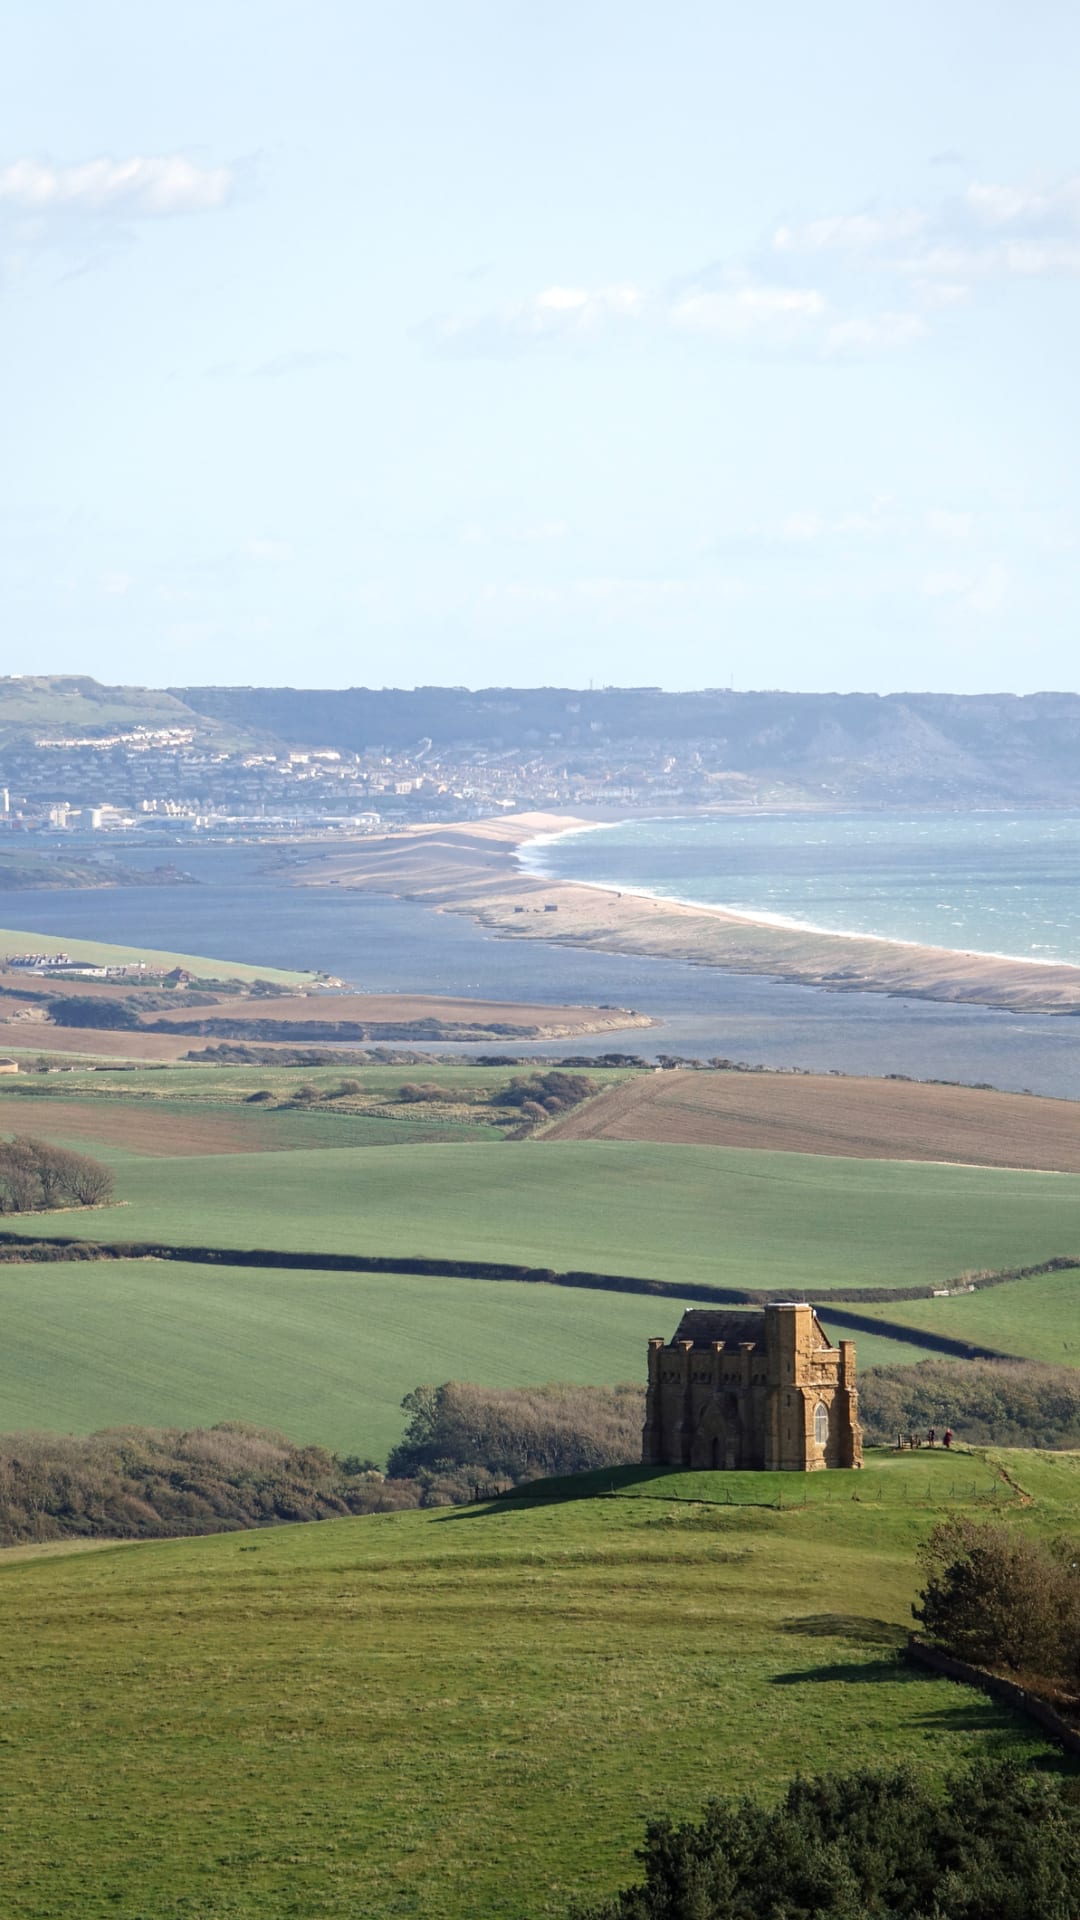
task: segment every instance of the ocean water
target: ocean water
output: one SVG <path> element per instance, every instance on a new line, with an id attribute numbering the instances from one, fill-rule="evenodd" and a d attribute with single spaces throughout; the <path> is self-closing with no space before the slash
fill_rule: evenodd
<path id="1" fill-rule="evenodd" d="M 526 864 L 553 876 L 715 906 L 784 924 L 896 939 L 963 950 L 1080 965 L 1080 813 L 983 811 L 897 814 L 791 814 L 632 821 L 535 843 L 525 853 Z"/>
<path id="2" fill-rule="evenodd" d="M 613 1004 L 650 1014 L 658 1025 L 574 1040 L 573 1052 L 592 1056 L 615 1048 L 653 1059 L 666 1053 L 725 1058 L 772 1067 L 947 1079 L 1080 1099 L 1080 1019 L 962 1007 L 869 993 L 840 993 L 656 958 L 586 951 L 538 940 L 500 939 L 460 914 L 437 914 L 416 903 L 340 889 L 293 889 L 263 870 L 268 856 L 253 849 L 123 849 L 123 860 L 153 866 L 173 856 L 200 884 L 146 889 L 32 891 L 0 895 L 0 921 L 14 929 L 184 951 L 284 967 L 324 969 L 370 992 L 410 991 L 551 1004 Z M 567 1052 L 567 1041 L 516 1043 L 513 1052 L 547 1058 Z M 476 1053 L 477 1048 L 442 1045 L 439 1052 Z M 586 836 L 596 847 L 610 836 Z"/>

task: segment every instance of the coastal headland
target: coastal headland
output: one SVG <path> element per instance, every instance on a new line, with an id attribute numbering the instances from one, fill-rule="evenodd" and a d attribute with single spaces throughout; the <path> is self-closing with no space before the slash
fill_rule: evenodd
<path id="1" fill-rule="evenodd" d="M 1080 1013 L 1080 968 L 875 938 L 779 926 L 714 907 L 694 906 L 598 886 L 544 878 L 520 865 L 517 852 L 530 841 L 596 824 L 573 816 L 526 812 L 467 823 L 415 827 L 314 853 L 290 874 L 299 886 L 336 886 L 410 898 L 438 910 L 464 913 L 506 938 L 537 939 L 597 950 L 658 957 L 739 973 L 758 974 L 835 991 L 872 992 L 1017 1011 L 1062 1014 Z"/>

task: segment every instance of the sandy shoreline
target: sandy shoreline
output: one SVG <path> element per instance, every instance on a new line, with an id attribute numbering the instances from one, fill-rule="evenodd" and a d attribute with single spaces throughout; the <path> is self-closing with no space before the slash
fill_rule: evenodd
<path id="1" fill-rule="evenodd" d="M 418 827 L 365 839 L 315 856 L 293 878 L 297 885 L 334 885 L 410 898 L 439 910 L 465 913 L 503 937 L 540 939 L 602 951 L 662 957 L 739 973 L 759 974 L 836 991 L 865 991 L 1027 1012 L 1080 1013 L 1080 968 L 918 945 L 867 936 L 825 933 L 746 918 L 719 907 L 693 906 L 644 894 L 544 878 L 519 864 L 516 854 L 526 843 L 598 824 L 572 816 L 530 813 L 459 824 Z"/>

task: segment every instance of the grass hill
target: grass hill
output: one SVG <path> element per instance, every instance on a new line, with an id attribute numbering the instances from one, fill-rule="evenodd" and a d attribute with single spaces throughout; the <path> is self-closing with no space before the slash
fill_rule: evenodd
<path id="1" fill-rule="evenodd" d="M 85 675 L 0 676 L 0 747 L 29 743 L 38 735 L 57 737 L 97 737 L 105 733 L 136 728 L 191 728 L 209 742 L 242 744 L 248 736 L 242 726 L 197 712 L 174 694 L 146 688 L 106 686 Z"/>
<path id="2" fill-rule="evenodd" d="M 173 969 L 177 965 L 201 978 L 220 980 L 267 980 L 285 985 L 300 984 L 312 980 L 310 974 L 237 962 L 209 959 L 203 956 L 115 945 L 110 943 L 2 928 L 0 932 L 0 959 L 6 955 L 30 952 L 42 954 L 66 953 L 74 963 L 109 966 L 132 965 L 141 961 L 149 968 Z"/>
<path id="3" fill-rule="evenodd" d="M 645 1819 L 653 1813 L 694 1814 L 714 1789 L 773 1793 L 793 1773 L 908 1759 L 931 1778 L 981 1754 L 1063 1765 L 1031 1728 L 991 1701 L 897 1664 L 916 1583 L 914 1549 L 946 1505 L 997 1511 L 1048 1535 L 1062 1528 L 1080 1493 L 1080 1456 L 874 1456 L 862 1476 L 676 1475 L 636 1468 L 540 1488 L 535 1499 L 32 1559 L 20 1551 L 0 1565 L 8 1745 L 0 1746 L 0 1910 L 11 1920 L 78 1913 L 81 1920 L 332 1920 L 564 1915 L 574 1895 L 596 1895 L 629 1879 Z"/>

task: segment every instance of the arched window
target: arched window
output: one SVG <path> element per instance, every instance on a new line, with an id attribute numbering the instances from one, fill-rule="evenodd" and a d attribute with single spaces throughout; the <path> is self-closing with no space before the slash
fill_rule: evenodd
<path id="1" fill-rule="evenodd" d="M 827 1444 L 828 1436 L 828 1413 L 824 1403 L 818 1403 L 815 1411 L 814 1422 L 814 1435 L 816 1443 L 823 1447 Z"/>

